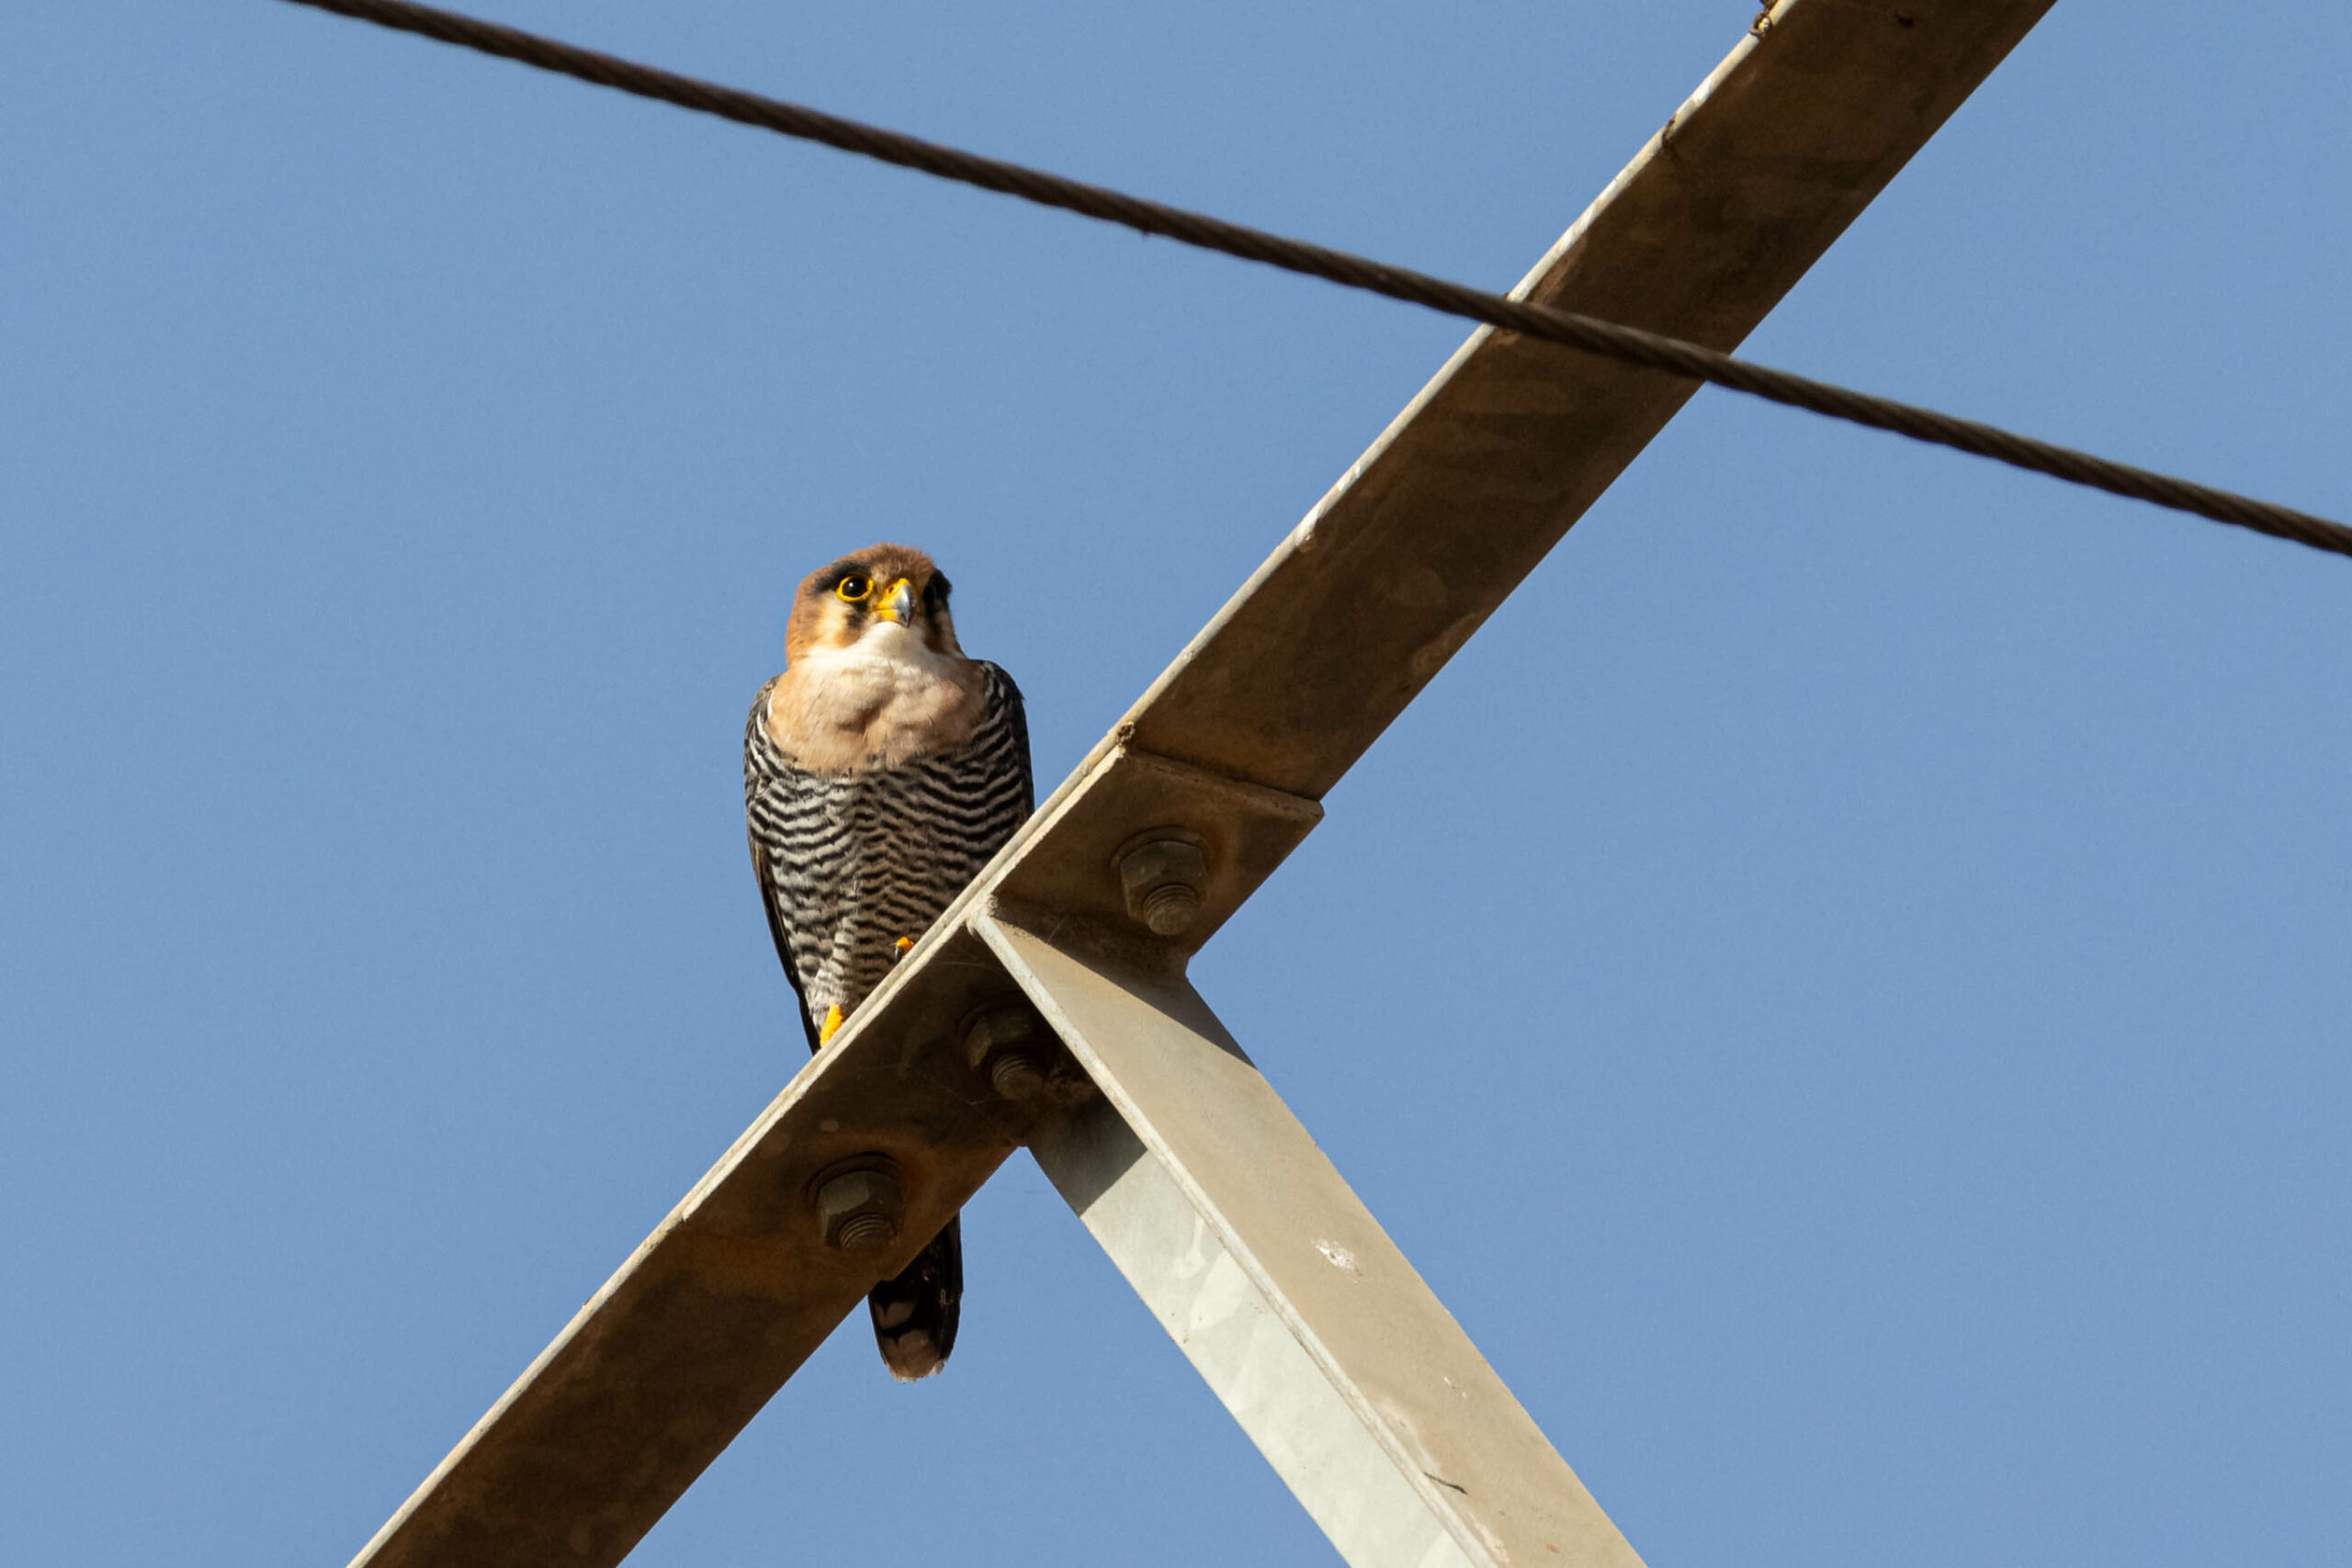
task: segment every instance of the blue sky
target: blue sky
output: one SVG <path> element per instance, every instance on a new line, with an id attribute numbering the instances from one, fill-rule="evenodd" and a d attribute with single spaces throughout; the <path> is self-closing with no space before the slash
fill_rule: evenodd
<path id="1" fill-rule="evenodd" d="M 13 17 L 0 84 L 0 1179 L 15 1259 L 0 1287 L 0 1557 L 13 1562 L 335 1563 L 358 1546 L 800 1063 L 742 852 L 737 747 L 799 574 L 879 536 L 924 545 L 956 576 L 964 640 L 1023 682 L 1042 782 L 1059 778 L 1461 339 L 1458 324 L 261 0 L 170 6 L 96 1 Z M 1702 393 L 1329 798 L 1327 823 L 1195 964 L 1194 978 L 1654 1568 L 2337 1562 L 2352 1529 L 2352 565 L 1713 392 Z M 2065 0 L 1749 342 L 1752 355 L 2343 517 L 2352 513 L 2345 12 L 2331 7 Z M 510 0 L 501 19 L 1493 287 L 1513 281 L 1741 35 L 1752 5 L 652 6 Z M 854 1323 L 808 1365 L 643 1545 L 643 1564 L 848 1561 L 904 1549 L 970 1563 L 1325 1562 L 1329 1549 L 1024 1158 L 968 1212 L 970 1302 L 948 1376 L 896 1388 Z"/>

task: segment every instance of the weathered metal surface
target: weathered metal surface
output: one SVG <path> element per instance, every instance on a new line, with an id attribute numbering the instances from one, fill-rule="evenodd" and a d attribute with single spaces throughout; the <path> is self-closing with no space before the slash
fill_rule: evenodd
<path id="1" fill-rule="evenodd" d="M 1034 818 L 1022 852 L 988 882 L 997 895 L 1111 927 L 1143 929 L 1129 911 L 1120 875 L 1122 853 L 1138 837 L 1167 828 L 1198 839 L 1207 865 L 1202 907 L 1171 942 L 1183 954 L 1197 951 L 1322 818 L 1319 804 L 1114 744 L 1102 750 Z"/>
<path id="2" fill-rule="evenodd" d="M 1135 747 L 1318 800 L 1689 398 L 1693 383 L 1481 328 L 1128 714 Z M 1716 70 L 1515 291 L 1523 298 L 1731 350 L 1737 345 L 2052 3 L 2046 0 L 1788 0 Z"/>
<path id="3" fill-rule="evenodd" d="M 540 1563 L 616 1564 L 880 1279 L 902 1267 L 1021 1142 L 1043 1100 L 1020 1107 L 998 1098 L 966 1058 L 959 1025 L 978 1008 L 1018 994 L 968 931 L 929 943 L 920 973 L 904 965 L 673 1210 L 355 1560 L 372 1568 Z M 865 1258 L 846 1256 L 826 1246 L 811 1180 L 842 1159 L 886 1154 L 903 1179 L 906 1221 L 897 1244 Z M 798 1023 L 779 1018 L 777 1040 L 797 1039 Z"/>
<path id="4" fill-rule="evenodd" d="M 1345 1558 L 1358 1568 L 1546 1562 L 1578 1568 L 1640 1568 L 1640 1559 L 1197 994 L 1182 978 L 1058 945 L 1007 921 L 982 918 L 976 925 L 1104 1097 L 1046 1124 L 1031 1144 L 1041 1167 Z"/>
<path id="5" fill-rule="evenodd" d="M 993 1094 L 961 1043 L 962 1022 L 1012 984 L 973 930 L 995 897 L 1067 948 L 1082 938 L 1103 964 L 1180 986 L 1182 959 L 1232 913 L 1315 823 L 1318 800 L 1690 394 L 1686 383 L 1484 331 L 1475 335 L 1164 674 L 886 982 L 359 1554 L 371 1568 L 617 1562 L 882 1274 L 896 1270 L 1045 1114 L 1082 1092 L 1065 1078 L 1016 1106 Z M 1736 344 L 2052 3 L 2048 0 L 1783 0 L 1760 35 L 1744 42 L 1521 286 L 1532 298 L 1727 348 Z M 1510 1440 L 1475 1481 L 1455 1472 L 1487 1461 L 1470 1450 L 1430 1451 L 1430 1486 L 1477 1499 L 1447 1514 L 1405 1479 L 1410 1507 L 1447 1521 L 1428 1562 L 1475 1561 L 1495 1541 L 1582 1540 L 1595 1564 L 1635 1561 L 1448 1321 L 1437 1375 L 1473 1378 Z M 1342 1386 L 1419 1398 L 1419 1369 L 1391 1364 L 1397 1345 L 1320 1294 L 1344 1289 L 1336 1264 L 1227 1248 L 1234 1278 L 1257 1280 L 1326 1393 L 1292 1369 L 1205 1372 L 1235 1399 L 1311 1404 Z M 888 1154 L 906 1177 L 906 1228 L 895 1251 L 856 1263 L 823 1246 L 807 1182 L 831 1162 L 865 1152 Z M 1202 908 L 1173 943 L 1158 943 L 1130 916 L 1115 866 L 1134 836 L 1172 827 L 1201 838 L 1208 858 Z M 1106 1232 L 1123 1204 L 1119 1251 L 1200 1194 L 1159 1181 L 1157 1156 L 1137 1161 L 1096 1201 Z M 1276 1438 L 1267 1451 L 1341 1539 L 1356 1508 L 1314 1453 Z M 1313 1213 L 1333 1245 L 1411 1276 L 1340 1184 Z M 1238 1407 L 1252 1434 L 1289 1431 L 1287 1415 Z M 1162 1312 L 1193 1311 L 1165 1280 L 1146 1293 Z M 1398 1433 L 1375 1423 L 1366 1438 L 1394 1469 Z M 1326 1457 L 1397 1496 L 1358 1453 Z M 1168 1005 L 1202 1040 L 1222 1040 L 1211 1019 Z M 1118 1156 L 1098 1139 L 1088 1168 L 1108 1172 Z M 1197 1149 L 1182 1168 L 1214 1168 Z"/>

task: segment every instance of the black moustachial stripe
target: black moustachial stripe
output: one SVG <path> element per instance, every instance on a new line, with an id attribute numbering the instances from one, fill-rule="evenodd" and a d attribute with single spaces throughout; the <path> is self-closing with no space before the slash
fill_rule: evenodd
<path id="1" fill-rule="evenodd" d="M 1028 817 L 1035 804 L 1025 719 L 1019 691 L 994 664 L 980 663 L 988 696 L 985 716 L 964 746 L 893 767 L 831 774 L 797 768 L 778 752 L 765 728 L 772 681 L 753 703 L 745 741 L 745 793 L 752 848 L 779 955 L 798 995 L 810 1046 L 829 1008 L 849 1014 L 889 971 L 900 938 L 919 938 Z M 906 1380 L 936 1371 L 953 1347 L 961 1293 L 960 1220 L 952 1220 L 906 1271 L 875 1288 L 868 1302 L 883 1359 L 894 1375 Z"/>

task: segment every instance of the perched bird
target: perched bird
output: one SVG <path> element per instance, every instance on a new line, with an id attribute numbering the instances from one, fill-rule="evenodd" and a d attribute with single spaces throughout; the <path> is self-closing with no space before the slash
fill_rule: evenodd
<path id="1" fill-rule="evenodd" d="M 1033 811 L 1034 793 L 1023 698 L 1002 669 L 963 654 L 949 609 L 950 582 L 924 553 L 883 543 L 832 562 L 801 581 L 786 628 L 786 670 L 762 687 L 752 707 L 745 742 L 745 789 L 752 858 L 778 955 L 797 995 L 812 1052 L 820 1048 Z M 949 1223 L 905 1271 L 870 1292 L 871 1315 L 885 1365 L 901 1382 L 925 1377 L 944 1366 L 957 1330 L 961 1286 L 960 1216 Z"/>

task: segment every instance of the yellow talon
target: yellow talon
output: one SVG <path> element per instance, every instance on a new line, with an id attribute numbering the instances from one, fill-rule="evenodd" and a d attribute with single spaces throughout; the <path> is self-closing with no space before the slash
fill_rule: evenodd
<path id="1" fill-rule="evenodd" d="M 893 944 L 896 957 L 902 958 L 914 943 L 914 939 L 901 936 Z"/>
<path id="2" fill-rule="evenodd" d="M 820 1046 L 829 1043 L 831 1037 L 838 1032 L 844 1022 L 844 1016 L 839 1005 L 830 1006 L 826 1015 L 820 1025 L 819 1041 Z"/>

